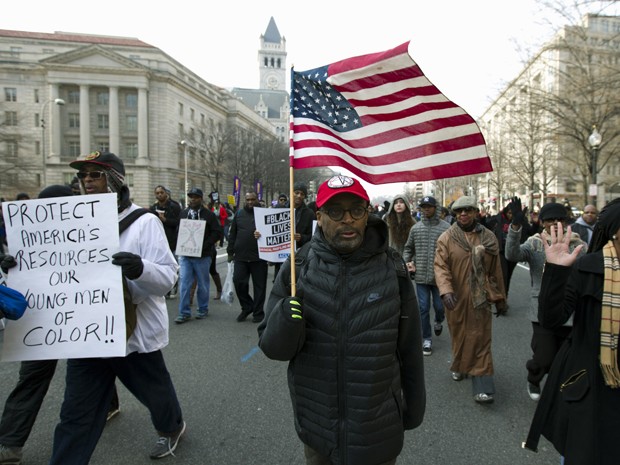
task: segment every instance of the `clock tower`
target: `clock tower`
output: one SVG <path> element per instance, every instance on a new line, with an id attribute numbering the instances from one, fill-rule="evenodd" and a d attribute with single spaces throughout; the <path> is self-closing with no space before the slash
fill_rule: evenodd
<path id="1" fill-rule="evenodd" d="M 259 89 L 277 90 L 286 91 L 286 40 L 279 32 L 273 17 L 271 17 L 265 33 L 260 36 L 260 48 L 258 54 L 260 82 Z"/>

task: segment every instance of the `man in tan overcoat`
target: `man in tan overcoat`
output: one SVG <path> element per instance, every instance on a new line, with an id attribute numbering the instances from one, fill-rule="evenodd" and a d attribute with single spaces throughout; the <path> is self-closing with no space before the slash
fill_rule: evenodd
<path id="1" fill-rule="evenodd" d="M 460 381 L 466 376 L 471 376 L 474 400 L 479 403 L 493 403 L 495 390 L 493 376 L 493 364 L 491 351 L 492 333 L 492 313 L 494 304 L 498 315 L 505 313 L 506 307 L 506 296 L 504 287 L 497 240 L 493 233 L 477 222 L 478 209 L 476 198 L 464 196 L 455 201 L 452 208 L 457 221 L 438 238 L 434 264 L 435 278 L 446 312 L 446 317 L 452 340 L 452 363 L 451 368 L 453 380 Z"/>

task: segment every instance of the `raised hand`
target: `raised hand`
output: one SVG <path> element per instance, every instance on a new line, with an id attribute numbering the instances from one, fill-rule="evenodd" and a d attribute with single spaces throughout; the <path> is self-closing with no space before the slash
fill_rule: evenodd
<path id="1" fill-rule="evenodd" d="M 543 243 L 545 250 L 546 258 L 546 262 L 563 266 L 572 266 L 576 260 L 581 250 L 584 246 L 583 244 L 578 246 L 571 252 L 569 247 L 572 230 L 569 225 L 565 234 L 563 230 L 562 223 L 560 222 L 550 228 L 550 236 L 545 232 L 542 233 Z"/>
<path id="2" fill-rule="evenodd" d="M 525 221 L 525 215 L 523 210 L 521 201 L 519 197 L 515 197 L 511 199 L 510 207 L 512 214 L 512 223 L 522 225 Z"/>

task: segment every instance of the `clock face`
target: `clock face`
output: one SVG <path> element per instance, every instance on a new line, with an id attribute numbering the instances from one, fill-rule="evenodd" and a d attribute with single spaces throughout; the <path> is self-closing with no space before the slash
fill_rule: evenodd
<path id="1" fill-rule="evenodd" d="M 276 76 L 272 75 L 267 78 L 267 84 L 268 88 L 272 89 L 276 89 L 278 86 L 278 79 Z"/>

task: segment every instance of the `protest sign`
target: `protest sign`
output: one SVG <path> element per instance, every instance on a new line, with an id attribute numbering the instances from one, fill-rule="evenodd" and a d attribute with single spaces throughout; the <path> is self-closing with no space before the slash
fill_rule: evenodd
<path id="1" fill-rule="evenodd" d="M 290 226 L 290 209 L 266 208 L 253 207 L 256 227 L 261 235 L 258 241 L 258 245 L 259 257 L 264 260 L 275 263 L 284 262 L 290 254 L 291 241 Z"/>
<path id="2" fill-rule="evenodd" d="M 202 253 L 203 240 L 205 233 L 206 221 L 200 220 L 181 219 L 179 226 L 176 251 L 175 252 L 177 256 L 201 257 Z"/>
<path id="3" fill-rule="evenodd" d="M 111 263 L 113 254 L 119 251 L 117 200 L 116 194 L 98 194 L 85 196 L 65 197 L 9 202 L 2 203 L 9 251 L 18 264 L 9 271 L 8 285 L 22 293 L 28 302 L 28 308 L 19 320 L 7 322 L 1 360 L 9 361 L 124 356 L 126 352 L 126 337 L 121 269 Z"/>

